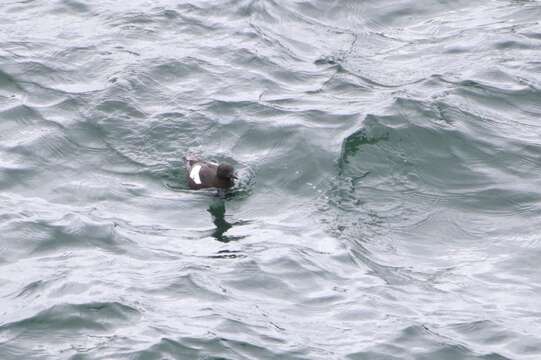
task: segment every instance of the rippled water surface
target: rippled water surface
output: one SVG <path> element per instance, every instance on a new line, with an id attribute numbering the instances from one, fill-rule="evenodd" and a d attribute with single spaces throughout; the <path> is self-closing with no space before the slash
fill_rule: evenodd
<path id="1" fill-rule="evenodd" d="M 0 5 L 0 304 L 0 359 L 541 359 L 541 69 L 541 3 L 537 1 L 320 0 L 306 1 L 259 0 L 153 1 L 4 0 Z M 235 164 L 242 179 L 234 191 L 222 199 L 210 191 L 187 191 L 181 157 L 188 152 Z"/>

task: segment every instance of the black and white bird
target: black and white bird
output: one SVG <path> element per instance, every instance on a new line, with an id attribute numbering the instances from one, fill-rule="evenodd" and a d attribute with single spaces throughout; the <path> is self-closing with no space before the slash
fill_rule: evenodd
<path id="1" fill-rule="evenodd" d="M 234 181 L 238 178 L 235 174 L 233 166 L 227 163 L 218 164 L 201 160 L 200 159 L 184 157 L 185 166 L 188 185 L 190 189 L 196 190 L 208 188 L 228 189 L 234 186 Z"/>

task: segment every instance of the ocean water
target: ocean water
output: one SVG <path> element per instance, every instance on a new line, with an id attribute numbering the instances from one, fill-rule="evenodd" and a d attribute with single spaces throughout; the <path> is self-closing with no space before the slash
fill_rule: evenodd
<path id="1" fill-rule="evenodd" d="M 0 359 L 347 359 L 352 360 L 541 359 L 541 2 L 522 0 L 467 1 L 463 0 L 308 1 L 256 0 L 130 0 L 4 0 L 0 9 Z M 224 198 L 211 191 L 189 191 L 186 185 L 181 157 L 187 153 L 236 165 L 242 181 Z"/>

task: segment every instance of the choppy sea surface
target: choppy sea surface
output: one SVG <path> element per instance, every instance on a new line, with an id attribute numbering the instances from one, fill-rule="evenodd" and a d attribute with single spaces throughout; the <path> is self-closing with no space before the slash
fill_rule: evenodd
<path id="1" fill-rule="evenodd" d="M 366 1 L 225 0 L 171 1 L 4 0 L 0 6 L 0 359 L 375 359 L 541 359 L 541 5 L 540 1 L 402 0 Z M 242 178 L 239 184 L 224 199 L 209 191 L 189 191 L 185 182 L 182 156 L 190 152 L 211 160 L 233 162 Z"/>

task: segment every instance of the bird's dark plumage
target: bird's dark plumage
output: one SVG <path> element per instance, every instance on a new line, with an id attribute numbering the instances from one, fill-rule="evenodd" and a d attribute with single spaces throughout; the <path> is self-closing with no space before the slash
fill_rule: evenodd
<path id="1" fill-rule="evenodd" d="M 193 158 L 184 157 L 187 181 L 189 188 L 195 190 L 209 188 L 227 189 L 232 187 L 236 178 L 233 166 L 227 163 L 217 164 Z"/>

